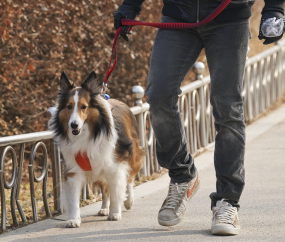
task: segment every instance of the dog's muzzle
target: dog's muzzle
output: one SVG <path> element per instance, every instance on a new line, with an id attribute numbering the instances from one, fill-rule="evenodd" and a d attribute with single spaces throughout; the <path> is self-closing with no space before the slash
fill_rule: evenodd
<path id="1" fill-rule="evenodd" d="M 73 129 L 72 132 L 73 135 L 77 135 L 80 134 L 80 130 L 78 129 Z"/>
<path id="2" fill-rule="evenodd" d="M 80 129 L 78 129 L 78 124 L 74 122 L 71 123 L 72 133 L 74 135 L 78 135 L 80 133 Z"/>

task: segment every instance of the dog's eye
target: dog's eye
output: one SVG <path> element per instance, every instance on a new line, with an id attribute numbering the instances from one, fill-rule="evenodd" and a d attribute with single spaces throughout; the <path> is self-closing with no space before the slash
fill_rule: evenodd
<path id="1" fill-rule="evenodd" d="M 68 105 L 67 107 L 68 109 L 72 109 L 72 105 Z"/>
<path id="2" fill-rule="evenodd" d="M 83 109 L 83 110 L 87 108 L 88 107 L 84 105 L 80 108 L 82 109 Z"/>

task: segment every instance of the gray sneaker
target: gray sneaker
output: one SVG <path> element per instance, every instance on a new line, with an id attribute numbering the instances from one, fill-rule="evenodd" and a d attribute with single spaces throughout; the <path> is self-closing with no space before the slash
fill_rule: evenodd
<path id="1" fill-rule="evenodd" d="M 175 184 L 171 183 L 170 182 L 168 195 L 163 204 L 158 214 L 158 221 L 160 225 L 165 226 L 172 226 L 177 224 L 182 221 L 183 218 L 185 213 L 187 204 L 198 190 L 200 185 L 200 181 L 197 173 L 196 177 L 189 182 L 181 183 L 180 184 L 176 183 Z"/>
<path id="2" fill-rule="evenodd" d="M 237 208 L 232 206 L 231 204 L 225 201 L 225 199 L 216 202 L 216 207 L 213 207 L 212 212 L 213 210 L 213 216 L 211 230 L 212 234 L 217 235 L 237 235 L 240 229 L 240 226 L 238 218 Z"/>

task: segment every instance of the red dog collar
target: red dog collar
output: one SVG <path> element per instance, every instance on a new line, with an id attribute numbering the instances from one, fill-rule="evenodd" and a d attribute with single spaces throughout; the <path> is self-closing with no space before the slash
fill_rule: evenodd
<path id="1" fill-rule="evenodd" d="M 92 170 L 89 159 L 86 152 L 83 152 L 83 156 L 80 151 L 75 155 L 75 159 L 77 163 L 81 168 L 82 170 L 86 171 L 90 171 Z"/>

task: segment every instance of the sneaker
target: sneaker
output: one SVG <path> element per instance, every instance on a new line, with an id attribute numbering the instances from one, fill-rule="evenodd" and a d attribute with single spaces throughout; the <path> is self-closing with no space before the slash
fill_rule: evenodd
<path id="1" fill-rule="evenodd" d="M 225 199 L 216 202 L 216 207 L 213 207 L 212 212 L 213 210 L 213 217 L 212 222 L 211 231 L 213 235 L 237 235 L 240 229 L 240 226 L 238 218 L 237 208 L 232 206 L 231 204 L 225 201 Z"/>
<path id="2" fill-rule="evenodd" d="M 170 182 L 168 195 L 163 204 L 158 214 L 158 221 L 160 225 L 165 226 L 172 226 L 177 224 L 182 221 L 183 218 L 186 210 L 186 206 L 187 204 L 191 199 L 197 191 L 200 185 L 200 181 L 197 173 L 196 177 L 189 182 L 181 183 L 174 183 L 176 184 L 171 183 Z"/>

